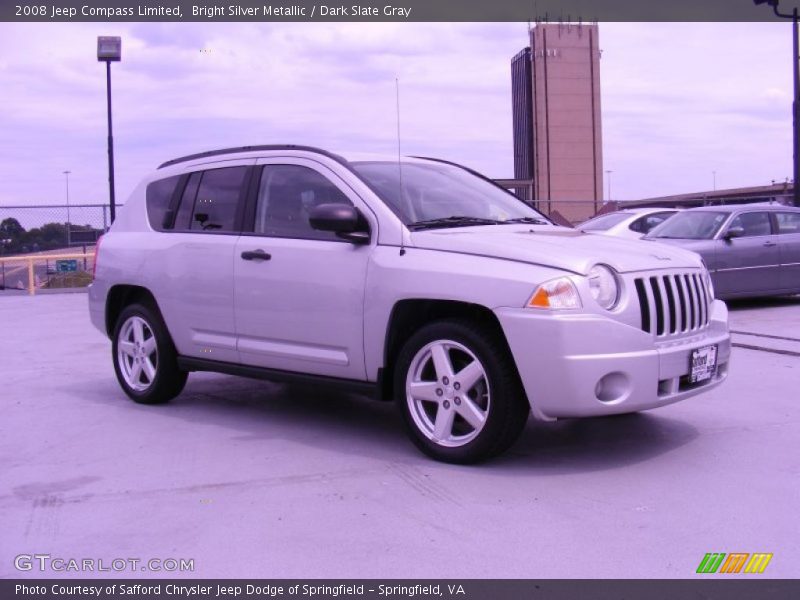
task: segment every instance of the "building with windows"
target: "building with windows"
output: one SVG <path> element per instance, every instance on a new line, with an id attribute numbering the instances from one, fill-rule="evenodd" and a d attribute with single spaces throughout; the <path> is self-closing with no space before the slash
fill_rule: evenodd
<path id="1" fill-rule="evenodd" d="M 571 222 L 580 221 L 596 213 L 603 200 L 603 179 L 598 28 L 597 24 L 537 23 L 530 31 L 530 45 L 512 58 L 512 90 L 515 180 L 532 180 L 532 186 L 519 194 L 533 201 L 538 208 L 548 213 L 557 212 Z"/>
<path id="2" fill-rule="evenodd" d="M 514 178 L 522 180 L 534 180 L 534 174 L 533 95 L 531 49 L 527 47 L 518 53 L 512 60 L 511 66 L 512 72 L 512 106 L 513 124 Z M 514 190 L 519 197 L 527 202 L 534 201 L 531 187 L 521 187 Z"/>

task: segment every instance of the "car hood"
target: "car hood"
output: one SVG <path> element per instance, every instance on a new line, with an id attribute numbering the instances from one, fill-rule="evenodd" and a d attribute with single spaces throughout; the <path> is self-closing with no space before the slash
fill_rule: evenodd
<path id="1" fill-rule="evenodd" d="M 439 229 L 411 232 L 412 245 L 420 248 L 485 256 L 552 267 L 584 275 L 597 263 L 607 264 L 621 273 L 671 268 L 697 268 L 703 266 L 700 257 L 693 252 L 655 242 L 587 234 L 575 229 L 554 226 L 506 225 Z"/>
<path id="2" fill-rule="evenodd" d="M 700 239 L 702 240 L 673 238 L 646 238 L 643 240 L 650 242 L 678 247 L 696 252 L 708 251 L 712 249 L 714 245 L 714 240 Z"/>

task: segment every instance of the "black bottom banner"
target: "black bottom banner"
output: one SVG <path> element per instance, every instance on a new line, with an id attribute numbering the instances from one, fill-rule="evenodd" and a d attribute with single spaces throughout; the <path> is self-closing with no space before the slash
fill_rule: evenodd
<path id="1" fill-rule="evenodd" d="M 710 599 L 756 599 L 760 600 L 800 598 L 800 580 L 742 579 L 646 580 L 333 580 L 168 580 L 164 579 L 130 580 L 97 579 L 21 580 L 0 580 L 0 595 L 1 599 L 56 600 L 89 599 L 112 600 L 134 598 L 140 600 L 213 599 L 262 600 L 270 598 L 337 599 L 417 599 L 421 600 L 458 599 L 580 599 L 621 600 L 643 598 L 649 600 Z"/>

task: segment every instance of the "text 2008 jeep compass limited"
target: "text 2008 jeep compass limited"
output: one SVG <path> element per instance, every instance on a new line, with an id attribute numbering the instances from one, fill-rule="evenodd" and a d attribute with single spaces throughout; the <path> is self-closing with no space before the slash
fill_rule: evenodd
<path id="1" fill-rule="evenodd" d="M 113 342 L 113 362 L 122 389 L 138 403 L 161 403 L 179 394 L 190 371 L 205 370 L 271 379 L 313 381 L 371 391 L 380 398 L 397 400 L 413 442 L 432 457 L 449 462 L 472 462 L 502 452 L 518 438 L 529 413 L 542 420 L 633 412 L 669 404 L 715 387 L 726 377 L 730 352 L 726 305 L 715 299 L 705 267 L 697 254 L 669 246 L 590 235 L 558 226 L 508 192 L 467 168 L 433 159 L 351 161 L 318 149 L 296 146 L 261 146 L 208 152 L 166 162 L 138 186 L 99 246 L 95 280 L 89 292 L 91 319 Z"/>

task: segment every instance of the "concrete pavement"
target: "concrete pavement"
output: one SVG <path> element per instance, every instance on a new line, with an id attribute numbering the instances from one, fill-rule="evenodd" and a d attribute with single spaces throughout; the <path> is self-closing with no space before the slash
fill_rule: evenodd
<path id="1" fill-rule="evenodd" d="M 691 577 L 706 552 L 770 552 L 775 555 L 762 577 L 797 577 L 800 560 L 797 509 L 800 504 L 800 403 L 796 402 L 800 357 L 735 347 L 728 383 L 706 395 L 641 415 L 529 425 L 520 442 L 504 457 L 473 468 L 438 464 L 420 455 L 406 438 L 394 406 L 343 394 L 208 374 L 193 374 L 183 395 L 165 407 L 144 407 L 129 401 L 117 386 L 110 358 L 110 342 L 89 325 L 84 294 L 0 297 L 0 543 L 0 577 L 79 576 L 72 573 L 20 573 L 13 565 L 15 555 L 41 553 L 64 558 L 192 558 L 195 577 L 531 577 Z M 800 301 L 733 306 L 732 329 L 799 337 Z"/>

